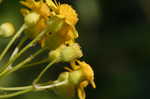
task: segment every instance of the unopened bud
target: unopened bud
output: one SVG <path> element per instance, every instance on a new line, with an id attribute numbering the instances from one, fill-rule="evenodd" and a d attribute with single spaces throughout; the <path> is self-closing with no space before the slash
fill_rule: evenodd
<path id="1" fill-rule="evenodd" d="M 34 25 L 39 21 L 40 17 L 40 15 L 35 12 L 30 12 L 32 13 L 27 14 L 24 19 L 25 23 L 30 26 Z"/>
<path id="2" fill-rule="evenodd" d="M 10 37 L 11 36 L 15 33 L 15 29 L 13 24 L 8 22 L 1 24 L 0 27 L 0 36 L 6 37 Z"/>
<path id="3" fill-rule="evenodd" d="M 67 46 L 62 50 L 61 55 L 61 59 L 66 62 L 68 62 L 74 60 L 74 59 L 82 57 L 83 55 L 79 45 L 76 43 L 72 44 L 69 46 Z"/>
<path id="4" fill-rule="evenodd" d="M 49 55 L 50 60 L 55 60 L 53 59 L 57 60 L 57 62 L 63 61 L 64 62 L 68 62 L 81 57 L 83 56 L 82 52 L 79 45 L 76 43 L 72 43 L 74 44 L 66 45 L 62 45 L 58 48 L 57 49 L 50 52 Z"/>
<path id="5" fill-rule="evenodd" d="M 54 33 L 59 31 L 62 27 L 64 23 L 63 20 L 56 17 L 50 17 L 49 21 L 47 22 L 49 30 L 49 32 L 50 32 Z"/>
<path id="6" fill-rule="evenodd" d="M 49 57 L 51 61 L 54 60 L 57 62 L 61 61 L 60 60 L 60 51 L 58 50 L 54 50 L 49 53 Z"/>

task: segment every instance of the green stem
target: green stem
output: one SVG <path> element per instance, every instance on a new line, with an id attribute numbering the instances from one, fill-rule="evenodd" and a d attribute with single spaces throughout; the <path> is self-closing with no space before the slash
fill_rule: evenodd
<path id="1" fill-rule="evenodd" d="M 33 43 L 35 43 L 39 40 L 40 40 L 42 36 L 46 33 L 47 30 L 45 30 L 42 32 L 34 39 L 27 45 L 18 53 L 9 61 L 8 62 L 5 66 L 4 64 L 4 70 L 6 68 L 11 64 L 21 55 L 27 50 L 35 44 Z"/>
<path id="2" fill-rule="evenodd" d="M 16 92 L 8 94 L 0 95 L 0 97 L 1 99 L 13 97 L 19 95 L 27 93 L 33 91 L 33 88 L 28 88 L 28 89 Z"/>
<path id="3" fill-rule="evenodd" d="M 41 49 L 35 53 L 27 58 L 23 61 L 17 65 L 12 67 L 13 68 L 7 69 L 7 68 L 3 70 L 4 71 L 0 73 L 0 77 L 2 77 L 11 73 L 18 70 L 19 69 L 23 66 L 25 66 L 23 65 L 29 62 L 38 55 L 46 49 Z"/>
<path id="4" fill-rule="evenodd" d="M 0 78 L 7 74 L 12 68 L 12 66 L 9 66 L 3 70 L 0 74 Z"/>
<path id="5" fill-rule="evenodd" d="M 44 86 L 36 85 L 35 86 L 36 90 L 43 90 L 57 87 L 64 85 L 68 83 L 68 79 L 66 79 L 63 81 L 52 84 Z"/>
<path id="6" fill-rule="evenodd" d="M 10 58 L 8 59 L 10 60 L 16 55 L 21 47 L 27 39 L 27 36 L 25 36 L 25 38 L 24 36 L 14 50 Z"/>
<path id="7" fill-rule="evenodd" d="M 13 36 L 11 40 L 8 44 L 4 50 L 1 54 L 0 56 L 0 60 L 4 59 L 3 58 L 10 48 L 15 41 L 21 34 L 26 28 L 27 26 L 24 24 L 23 24 L 16 34 Z"/>
<path id="8" fill-rule="evenodd" d="M 16 87 L 12 87 L 8 88 L 10 87 L 6 88 L 0 87 L 0 90 L 3 91 L 17 91 L 19 92 L 9 93 L 11 94 L 0 95 L 0 98 L 8 98 L 23 94 L 33 91 L 39 91 L 52 88 L 58 87 L 64 85 L 68 82 L 68 76 L 64 81 L 58 82 L 60 81 L 53 81 L 56 83 L 46 85 L 38 84 L 37 85 L 35 89 L 33 86 L 29 85 L 30 86 Z"/>
<path id="9" fill-rule="evenodd" d="M 54 60 L 48 64 L 40 73 L 34 81 L 33 80 L 33 85 L 37 85 L 36 84 L 41 78 L 46 71 L 57 61 Z"/>
<path id="10" fill-rule="evenodd" d="M 46 30 L 45 30 L 42 32 L 34 39 L 27 45 L 18 53 L 12 61 L 19 57 L 19 56 L 31 47 L 38 41 L 40 40 L 42 36 L 46 33 Z"/>
<path id="11" fill-rule="evenodd" d="M 31 84 L 30 86 L 17 87 L 0 87 L 0 91 L 15 91 L 24 90 L 32 88 Z"/>
<path id="12" fill-rule="evenodd" d="M 38 51 L 37 52 L 26 59 L 19 64 L 14 67 L 10 72 L 10 73 L 15 71 L 19 69 L 24 65 L 29 62 L 33 59 L 38 55 L 44 51 L 46 49 L 41 49 Z"/>
<path id="13" fill-rule="evenodd" d="M 29 64 L 24 65 L 26 66 L 24 66 L 20 68 L 24 68 L 36 66 L 40 64 L 42 64 L 50 61 L 49 60 L 47 57 L 46 59 L 40 60 L 40 61 Z"/>

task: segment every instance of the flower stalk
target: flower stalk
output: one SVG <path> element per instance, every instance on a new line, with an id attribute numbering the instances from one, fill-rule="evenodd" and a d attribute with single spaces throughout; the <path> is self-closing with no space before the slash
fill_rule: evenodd
<path id="1" fill-rule="evenodd" d="M 0 61 L 1 61 L 10 48 L 15 41 L 21 34 L 22 32 L 23 34 L 23 31 L 28 27 L 24 24 L 23 24 L 16 34 L 15 34 L 9 43 L 0 55 Z"/>

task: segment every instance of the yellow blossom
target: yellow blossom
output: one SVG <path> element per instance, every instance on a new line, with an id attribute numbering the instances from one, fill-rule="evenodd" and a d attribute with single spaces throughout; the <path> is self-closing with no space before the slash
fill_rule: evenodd
<path id="1" fill-rule="evenodd" d="M 21 1 L 21 4 L 29 8 L 38 13 L 43 17 L 47 19 L 49 18 L 47 17 L 51 15 L 51 14 L 50 10 L 46 3 L 43 2 L 43 0 L 38 1 L 32 0 L 27 0 L 25 1 Z"/>
<path id="2" fill-rule="evenodd" d="M 66 69 L 70 72 L 67 72 L 61 73 L 59 77 L 58 78 L 57 82 L 64 80 L 62 79 L 67 79 L 68 81 L 64 86 L 60 86 L 55 88 L 56 93 L 65 97 L 72 96 L 70 97 L 74 97 L 74 95 L 77 91 L 78 96 L 80 99 L 84 99 L 86 98 L 86 94 L 84 88 L 89 84 L 91 84 L 93 88 L 97 88 L 96 87 L 94 80 L 94 74 L 93 70 L 90 65 L 83 61 L 82 61 L 76 60 L 78 61 L 73 61 L 71 64 L 71 69 L 67 67 L 64 68 Z M 68 78 L 65 77 L 68 76 Z"/>
<path id="3" fill-rule="evenodd" d="M 22 14 L 26 17 L 29 13 L 35 12 L 35 13 L 39 14 L 40 17 L 38 21 L 35 25 L 29 26 L 28 27 L 26 30 L 26 34 L 29 36 L 27 37 L 34 38 L 41 32 L 46 29 L 47 25 L 46 23 L 48 19 L 48 18 L 51 14 L 50 10 L 46 3 L 45 3 L 41 0 L 42 1 L 28 0 L 24 0 L 26 1 L 21 1 L 21 4 L 25 6 L 31 10 L 25 9 L 21 9 Z"/>
<path id="4" fill-rule="evenodd" d="M 65 43 L 66 41 L 73 40 L 78 37 L 78 34 L 76 28 L 75 30 L 75 26 L 78 20 L 77 13 L 75 11 L 71 6 L 67 4 L 63 4 L 53 3 L 52 0 L 46 0 L 46 3 L 51 7 L 53 8 L 56 13 L 56 15 L 52 16 L 49 21 L 51 22 L 48 22 L 52 24 L 49 24 L 50 31 L 50 35 L 46 36 L 41 40 L 41 44 L 43 47 L 46 46 L 53 49 L 54 48 L 56 48 L 60 45 Z M 55 47 L 50 45 L 54 45 L 55 43 Z M 58 30 L 54 32 L 53 30 L 57 30 L 56 29 Z M 61 27 L 60 25 L 61 23 Z"/>
<path id="5" fill-rule="evenodd" d="M 31 11 L 27 10 L 28 9 L 22 9 L 22 13 L 23 15 L 27 15 L 30 12 L 35 12 L 39 14 L 40 16 L 40 18 L 38 22 L 34 25 L 29 27 L 26 31 L 30 38 L 34 38 L 35 37 L 41 32 L 46 29 L 48 29 L 49 30 L 47 34 L 43 36 L 41 40 L 40 39 L 40 43 L 42 47 L 46 47 L 50 49 L 54 49 L 63 44 L 67 41 L 73 40 L 77 38 L 78 36 L 77 29 L 76 31 L 75 24 L 77 23 L 78 19 L 77 14 L 73 8 L 70 5 L 66 4 L 60 4 L 56 2 L 55 3 L 51 0 L 46 0 L 46 2 L 42 1 L 44 0 L 39 1 L 31 0 L 27 0 L 25 1 L 21 1 L 21 5 L 22 4 L 27 7 L 31 9 Z"/>
<path id="6" fill-rule="evenodd" d="M 65 22 L 69 24 L 75 25 L 78 21 L 78 17 L 76 12 L 70 5 L 66 4 L 60 4 L 60 6 L 58 6 L 58 12 L 60 16 L 65 18 Z"/>

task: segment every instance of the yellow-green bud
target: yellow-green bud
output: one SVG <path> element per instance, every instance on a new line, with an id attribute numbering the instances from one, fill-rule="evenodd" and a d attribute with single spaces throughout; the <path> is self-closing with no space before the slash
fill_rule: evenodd
<path id="1" fill-rule="evenodd" d="M 51 61 L 54 60 L 57 62 L 61 61 L 60 60 L 60 54 L 59 50 L 54 50 L 49 53 L 50 59 Z"/>
<path id="2" fill-rule="evenodd" d="M 49 55 L 50 60 L 54 60 L 54 59 L 58 61 L 56 62 L 61 62 L 59 61 L 65 62 L 69 62 L 75 59 L 82 57 L 83 55 L 79 45 L 76 43 L 72 43 L 74 44 L 66 45 L 62 45 L 58 48 L 57 49 L 50 52 Z"/>
<path id="3" fill-rule="evenodd" d="M 64 98 L 65 99 L 71 99 L 69 98 L 73 99 L 71 98 L 75 97 L 76 93 L 75 95 L 76 91 L 75 88 L 76 90 L 76 86 L 69 81 L 69 77 L 70 79 L 69 75 L 70 77 L 69 72 L 64 72 L 62 73 L 61 73 L 56 81 L 56 83 L 59 83 L 60 81 L 60 83 L 64 81 L 65 81 L 67 82 L 62 85 L 54 88 L 54 92 L 58 95 Z"/>
<path id="4" fill-rule="evenodd" d="M 40 15 L 35 12 L 30 12 L 32 13 L 27 14 L 24 19 L 25 23 L 26 24 L 30 26 L 34 25 L 39 21 L 40 17 Z"/>
<path id="5" fill-rule="evenodd" d="M 66 47 L 62 50 L 61 55 L 62 62 L 63 61 L 68 62 L 74 60 L 74 59 L 82 57 L 83 55 L 79 45 L 76 43 L 70 45 L 68 46 L 64 46 Z"/>
<path id="6" fill-rule="evenodd" d="M 68 84 L 77 85 L 83 80 L 83 74 L 81 70 L 80 69 L 75 71 L 69 72 L 64 72 L 60 74 L 57 80 L 58 81 L 60 82 L 66 80 L 67 79 L 68 80 Z"/>
<path id="7" fill-rule="evenodd" d="M 65 72 L 61 73 L 56 81 L 56 83 L 64 81 L 67 81 L 65 84 L 58 87 L 55 87 L 54 91 L 57 93 L 55 94 L 57 94 L 65 98 L 65 99 L 68 98 L 66 99 L 70 98 L 73 99 L 71 98 L 75 97 L 76 93 L 77 85 L 78 87 L 81 82 L 83 77 L 81 70 L 76 70 L 78 71 L 69 72 Z"/>
<path id="8" fill-rule="evenodd" d="M 60 82 L 65 80 L 69 78 L 69 72 L 64 72 L 60 74 L 57 80 L 58 81 Z"/>
<path id="9" fill-rule="evenodd" d="M 8 22 L 1 24 L 0 27 L 0 36 L 6 37 L 10 37 L 11 36 L 15 33 L 15 29 L 13 24 Z"/>
<path id="10" fill-rule="evenodd" d="M 49 30 L 49 32 L 54 33 L 59 31 L 62 27 L 64 23 L 64 21 L 63 20 L 56 17 L 50 17 L 48 22 L 47 22 Z"/>
<path id="11" fill-rule="evenodd" d="M 82 81 L 83 77 L 83 74 L 81 70 L 77 70 L 77 71 L 70 72 L 69 81 L 73 84 L 77 85 L 78 84 Z"/>

